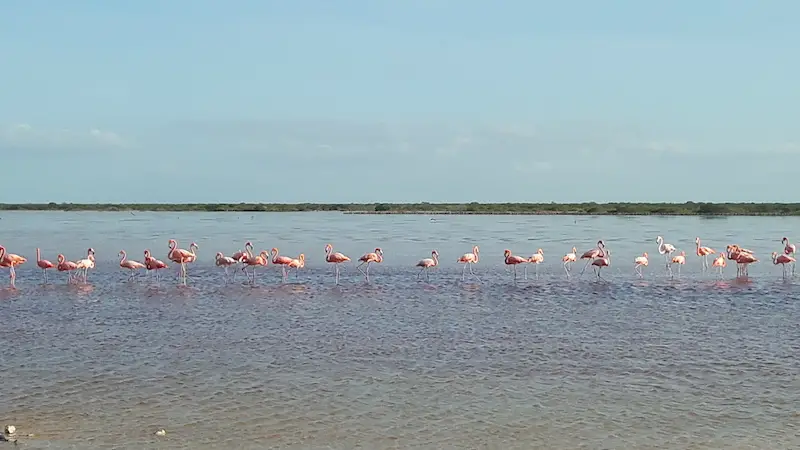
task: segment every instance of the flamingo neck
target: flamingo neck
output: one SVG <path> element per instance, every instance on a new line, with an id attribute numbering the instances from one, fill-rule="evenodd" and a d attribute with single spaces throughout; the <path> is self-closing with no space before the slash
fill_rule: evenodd
<path id="1" fill-rule="evenodd" d="M 127 258 L 126 252 L 125 251 L 121 251 L 120 253 L 121 257 L 120 264 L 122 264 Z"/>
<path id="2" fill-rule="evenodd" d="M 434 262 L 434 265 L 438 265 L 438 256 L 436 252 L 433 252 L 432 254 L 432 258 Z"/>
<path id="3" fill-rule="evenodd" d="M 37 261 L 40 261 L 41 259 L 40 252 L 40 248 L 37 248 L 37 254 L 36 252 L 37 257 Z"/>

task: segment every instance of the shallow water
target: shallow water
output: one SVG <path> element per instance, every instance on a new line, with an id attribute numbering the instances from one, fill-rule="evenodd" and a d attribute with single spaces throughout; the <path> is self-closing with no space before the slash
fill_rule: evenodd
<path id="1" fill-rule="evenodd" d="M 769 252 L 781 249 L 780 238 L 800 225 L 796 218 L 655 218 L 483 216 L 371 216 L 318 213 L 283 214 L 1 213 L 0 244 L 32 260 L 18 270 L 17 289 L 0 289 L 4 321 L 0 331 L 0 375 L 3 381 L 0 420 L 16 425 L 27 448 L 288 448 L 292 449 L 487 448 L 509 449 L 552 448 L 784 449 L 800 447 L 799 278 L 786 280 L 769 261 Z M 277 246 L 286 254 L 306 253 L 309 266 L 283 285 L 275 267 L 260 271 L 256 286 L 245 286 L 243 277 L 225 285 L 212 257 L 216 251 L 231 253 L 250 239 L 258 250 Z M 166 260 L 166 239 L 176 237 L 184 249 L 192 239 L 199 244 L 200 262 L 189 266 L 189 287 L 176 287 L 173 267 L 158 285 L 151 280 L 126 282 L 113 257 L 124 247 L 137 260 L 146 246 Z M 733 242 L 754 250 L 763 261 L 750 267 L 750 278 L 736 281 L 732 266 L 723 277 L 702 273 L 693 249 L 696 234 L 715 249 Z M 59 273 L 50 274 L 51 285 L 43 286 L 35 265 L 35 246 L 51 261 L 59 251 L 76 261 L 92 246 L 99 263 L 86 285 L 66 285 Z M 612 250 L 612 266 L 598 282 L 590 272 L 567 281 L 558 259 L 574 245 L 584 252 L 601 237 Z M 371 268 L 371 283 L 365 283 L 352 264 L 343 269 L 341 286 L 336 286 L 321 252 L 326 241 L 353 258 L 380 245 L 386 261 Z M 504 247 L 526 256 L 543 247 L 546 263 L 515 284 L 501 261 Z M 680 278 L 668 279 L 654 242 L 657 233 L 689 254 Z M 455 258 L 480 244 L 481 258 L 475 278 L 463 282 Z M 417 281 L 414 263 L 435 248 L 441 253 L 441 267 L 431 273 L 431 282 Z M 643 281 L 633 276 L 632 259 L 645 250 L 652 256 Z M 167 437 L 152 436 L 162 426 Z"/>

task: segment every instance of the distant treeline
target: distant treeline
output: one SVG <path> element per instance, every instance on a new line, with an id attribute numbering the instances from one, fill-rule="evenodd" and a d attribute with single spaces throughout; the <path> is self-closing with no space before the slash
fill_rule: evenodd
<path id="1" fill-rule="evenodd" d="M 406 203 L 330 204 L 308 203 L 287 204 L 273 203 L 161 204 L 84 204 L 51 202 L 46 204 L 0 204 L 0 210 L 13 211 L 151 211 L 174 212 L 291 212 L 334 211 L 359 214 L 457 214 L 584 215 L 744 215 L 757 216 L 774 215 L 779 216 L 800 215 L 800 203 L 697 203 L 693 202 L 679 203 L 479 203 Z"/>

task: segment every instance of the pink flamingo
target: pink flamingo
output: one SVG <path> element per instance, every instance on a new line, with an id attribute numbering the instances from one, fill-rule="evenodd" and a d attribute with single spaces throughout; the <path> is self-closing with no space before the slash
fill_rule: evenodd
<path id="1" fill-rule="evenodd" d="M 296 272 L 296 278 L 299 278 L 299 270 L 300 268 L 304 268 L 305 264 L 305 256 L 302 252 L 296 259 L 293 259 L 285 266 L 289 268 L 289 269 L 294 268 Z"/>
<path id="2" fill-rule="evenodd" d="M 381 263 L 383 260 L 383 253 L 381 248 L 375 248 L 374 252 L 367 253 L 363 255 L 359 258 L 360 264 L 358 264 L 357 269 L 364 275 L 367 282 L 369 281 L 369 268 L 371 263 Z M 366 263 L 366 271 L 362 270 L 361 267 Z"/>
<path id="3" fill-rule="evenodd" d="M 87 251 L 87 258 L 76 261 L 77 269 L 79 271 L 83 271 L 83 282 L 85 283 L 87 282 L 88 272 L 89 269 L 95 269 L 95 252 L 93 248 L 89 248 Z"/>
<path id="4" fill-rule="evenodd" d="M 504 253 L 504 262 L 507 266 L 510 265 L 513 267 L 514 279 L 515 283 L 517 279 L 517 273 L 516 266 L 520 264 L 527 263 L 530 261 L 526 258 L 512 254 L 511 250 L 505 248 Z M 528 266 L 525 266 L 526 271 Z"/>
<path id="5" fill-rule="evenodd" d="M 176 240 L 174 239 L 169 239 L 168 244 L 169 248 L 168 259 L 176 263 L 180 264 L 180 269 L 179 278 L 182 279 L 183 285 L 186 285 L 187 277 L 187 268 L 186 264 L 194 262 L 196 258 L 195 250 L 199 249 L 198 245 L 193 242 L 190 245 L 190 250 L 180 249 Z"/>
<path id="6" fill-rule="evenodd" d="M 57 265 L 57 270 L 60 272 L 67 272 L 68 279 L 68 283 L 73 283 L 73 276 L 72 272 L 77 270 L 78 268 L 76 263 L 71 261 L 67 261 L 63 254 L 59 254 L 57 257 L 58 264 Z"/>
<path id="7" fill-rule="evenodd" d="M 538 266 L 544 262 L 543 249 L 539 248 L 536 253 L 533 254 L 528 260 L 529 263 L 534 264 L 536 277 L 538 280 L 539 276 L 538 271 Z M 527 280 L 527 265 L 525 268 L 525 276 Z"/>
<path id="8" fill-rule="evenodd" d="M 279 265 L 281 266 L 282 278 L 284 281 L 288 279 L 288 273 L 286 267 L 292 260 L 292 258 L 285 256 L 279 256 L 279 248 L 275 247 L 271 249 L 272 261 L 271 259 L 272 264 Z"/>
<path id="9" fill-rule="evenodd" d="M 121 250 L 118 255 L 121 259 L 119 264 L 121 268 L 129 270 L 130 274 L 128 280 L 131 280 L 137 274 L 137 270 L 142 269 L 147 267 L 143 264 L 136 261 L 127 259 L 127 255 L 125 251 Z"/>
<path id="10" fill-rule="evenodd" d="M 747 276 L 747 266 L 752 263 L 758 261 L 750 250 L 742 248 L 735 244 L 731 244 L 726 247 L 728 259 L 737 262 L 737 276 Z"/>
<path id="11" fill-rule="evenodd" d="M 417 279 L 419 279 L 423 271 L 425 272 L 426 276 L 426 280 L 429 281 L 429 269 L 438 265 L 438 260 L 439 256 L 438 251 L 434 249 L 431 253 L 431 258 L 425 258 L 420 260 L 415 266 L 421 268 L 417 275 Z"/>
<path id="12" fill-rule="evenodd" d="M 577 256 L 577 250 L 574 246 L 571 253 L 568 253 L 563 256 L 562 259 L 564 269 L 568 277 L 570 277 L 571 268 L 572 264 L 576 262 L 578 257 Z"/>
<path id="13" fill-rule="evenodd" d="M 465 265 L 462 270 L 462 281 L 465 280 L 465 273 L 468 267 L 470 273 L 476 280 L 481 281 L 474 273 L 472 269 L 472 265 L 479 262 L 479 248 L 476 244 L 472 249 L 472 253 L 466 253 L 457 259 L 457 263 L 461 263 Z"/>
<path id="14" fill-rule="evenodd" d="M 243 259 L 248 257 L 253 256 L 252 250 L 253 246 L 251 242 L 247 241 L 244 246 L 244 251 L 240 250 L 235 252 L 231 257 L 238 262 L 242 262 Z"/>
<path id="15" fill-rule="evenodd" d="M 726 261 L 726 256 L 724 253 L 720 252 L 719 256 L 716 257 L 712 262 L 712 267 L 717 267 L 719 271 L 719 272 L 720 277 L 723 273 L 723 271 L 727 264 Z"/>
<path id="16" fill-rule="evenodd" d="M 15 282 L 16 276 L 15 267 L 23 264 L 28 261 L 26 258 L 16 254 L 7 253 L 5 247 L 0 246 L 0 267 L 5 268 L 9 268 L 10 280 L 10 286 L 15 288 Z"/>
<path id="17" fill-rule="evenodd" d="M 643 277 L 642 267 L 647 267 L 649 263 L 648 256 L 647 252 L 645 252 L 640 256 L 636 257 L 634 260 L 634 271 L 640 278 L 644 278 Z"/>
<path id="18" fill-rule="evenodd" d="M 224 267 L 224 280 L 227 281 L 228 271 L 228 267 L 236 264 L 240 261 L 231 257 L 227 257 L 221 252 L 217 252 L 215 256 L 215 263 L 217 267 Z M 235 270 L 234 275 L 235 277 Z"/>
<path id="19" fill-rule="evenodd" d="M 255 284 L 255 274 L 257 266 L 262 266 L 266 267 L 269 263 L 269 255 L 265 249 L 258 255 L 248 257 L 242 261 L 245 265 L 242 270 L 247 274 L 246 268 L 251 266 L 252 270 L 252 279 L 251 284 Z"/>
<path id="20" fill-rule="evenodd" d="M 699 237 L 696 237 L 695 241 L 696 247 L 696 255 L 702 257 L 702 269 L 703 271 L 707 270 L 709 266 L 708 263 L 708 256 L 717 253 L 714 249 L 705 246 L 701 246 L 701 242 Z"/>
<path id="21" fill-rule="evenodd" d="M 787 275 L 786 264 L 789 263 L 793 264 L 797 261 L 795 258 L 789 255 L 785 254 L 779 254 L 776 252 L 772 252 L 772 260 L 774 265 L 781 264 L 783 269 L 783 277 L 785 278 Z"/>
<path id="22" fill-rule="evenodd" d="M 348 262 L 351 260 L 348 256 L 338 252 L 333 253 L 333 246 L 330 244 L 326 244 L 325 248 L 326 258 L 326 262 L 334 264 L 335 270 L 335 284 L 339 284 L 339 280 L 340 272 L 339 266 L 341 263 Z"/>
<path id="23" fill-rule="evenodd" d="M 586 265 L 585 265 L 578 276 L 582 276 L 586 268 L 593 263 L 594 260 L 598 258 L 604 258 L 606 250 L 603 240 L 599 240 L 596 247 L 583 253 L 580 257 L 581 260 L 586 259 L 587 261 Z"/>
<path id="24" fill-rule="evenodd" d="M 664 238 L 661 236 L 657 236 L 656 242 L 658 245 L 658 253 L 664 255 L 666 269 L 669 274 L 672 275 L 672 271 L 670 263 L 672 254 L 676 249 L 674 245 L 670 244 L 664 242 Z"/>
<path id="25" fill-rule="evenodd" d="M 602 279 L 600 272 L 603 267 L 610 267 L 611 263 L 610 254 L 611 256 L 611 251 L 604 248 L 603 251 L 603 256 L 600 257 L 593 260 L 591 263 L 596 274 L 598 279 Z"/>
<path id="26" fill-rule="evenodd" d="M 42 269 L 44 282 L 46 284 L 48 280 L 47 274 L 47 270 L 55 267 L 53 263 L 48 260 L 41 259 L 41 254 L 40 247 L 36 249 L 37 262 L 37 266 Z"/>
<path id="27" fill-rule="evenodd" d="M 157 283 L 159 279 L 159 271 L 168 268 L 167 264 L 162 261 L 152 257 L 150 250 L 146 249 L 144 252 L 144 260 L 145 266 L 148 272 L 154 271 Z"/>
<path id="28" fill-rule="evenodd" d="M 685 264 L 686 262 L 686 255 L 685 251 L 681 251 L 679 255 L 675 256 L 671 259 L 671 263 L 674 264 L 678 264 L 678 277 L 680 277 L 681 266 Z M 672 273 L 671 269 L 670 271 L 670 275 Z"/>
<path id="29" fill-rule="evenodd" d="M 790 243 L 788 237 L 783 237 L 781 242 L 785 245 L 784 249 L 784 253 L 792 258 L 796 251 L 796 246 Z M 796 262 L 792 261 L 792 275 L 795 275 L 795 270 Z"/>

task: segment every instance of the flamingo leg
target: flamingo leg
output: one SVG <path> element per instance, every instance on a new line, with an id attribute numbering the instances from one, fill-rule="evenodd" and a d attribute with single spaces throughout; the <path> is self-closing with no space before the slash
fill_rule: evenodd
<path id="1" fill-rule="evenodd" d="M 587 259 L 587 262 L 581 271 L 579 275 L 580 276 L 582 276 L 585 271 L 586 268 L 588 268 L 592 261 L 591 259 Z"/>
<path id="2" fill-rule="evenodd" d="M 513 265 L 513 278 L 515 284 L 517 280 L 517 274 L 516 265 Z"/>
<path id="3" fill-rule="evenodd" d="M 527 280 L 527 266 L 528 268 L 527 263 L 524 268 L 524 279 Z"/>
<path id="4" fill-rule="evenodd" d="M 569 262 L 564 262 L 563 267 L 568 278 L 570 277 L 570 274 L 568 266 Z"/>
<path id="5" fill-rule="evenodd" d="M 539 275 L 538 270 L 539 265 L 538 262 L 535 266 L 535 273 L 537 281 L 539 279 Z"/>
<path id="6" fill-rule="evenodd" d="M 467 267 L 469 264 L 470 263 L 465 263 L 462 269 L 462 281 L 466 280 L 465 279 L 465 275 L 467 268 Z"/>
<path id="7" fill-rule="evenodd" d="M 369 262 L 367 262 L 366 267 L 365 273 L 366 275 L 366 281 L 369 282 L 369 272 L 371 261 Z"/>
<path id="8" fill-rule="evenodd" d="M 335 284 L 339 285 L 340 272 L 339 265 L 337 262 L 335 265 Z"/>
<path id="9" fill-rule="evenodd" d="M 426 279 L 429 283 L 430 281 L 429 272 L 430 274 L 430 272 L 428 268 L 425 268 Z"/>
<path id="10" fill-rule="evenodd" d="M 470 273 L 476 280 L 480 282 L 480 280 L 474 273 L 472 269 L 472 264 L 470 263 L 468 263 L 469 267 L 469 271 Z"/>

